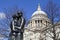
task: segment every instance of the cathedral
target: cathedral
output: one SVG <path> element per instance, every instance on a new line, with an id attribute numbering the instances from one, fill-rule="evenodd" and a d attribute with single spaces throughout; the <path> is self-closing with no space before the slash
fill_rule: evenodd
<path id="1" fill-rule="evenodd" d="M 54 40 L 50 38 L 45 35 L 50 35 L 48 34 L 47 33 L 46 31 L 48 30 L 45 29 L 52 30 L 54 29 L 48 29 L 52 27 L 52 23 L 50 19 L 48 17 L 47 13 L 41 10 L 40 5 L 39 3 L 38 6 L 36 10 L 32 15 L 29 21 L 28 22 L 27 27 L 24 28 L 23 40 Z M 56 29 L 57 31 L 55 32 L 59 32 L 60 28 L 59 30 L 60 24 L 60 22 L 56 23 L 58 24 L 54 24 L 56 25 Z M 52 32 L 51 35 L 53 36 Z M 48 31 L 48 32 L 49 32 L 50 31 Z M 59 37 L 60 39 L 60 36 Z"/>
<path id="2" fill-rule="evenodd" d="M 28 23 L 27 27 L 25 27 L 24 34 L 23 38 L 24 36 L 24 40 L 42 40 L 40 39 L 46 40 L 42 38 L 46 37 L 43 35 L 45 35 L 43 31 L 44 30 L 49 27 L 46 26 L 52 26 L 48 23 L 52 23 L 51 22 L 47 15 L 44 11 L 42 11 L 39 4 L 38 5 L 37 10 L 32 14 L 31 18 Z"/>

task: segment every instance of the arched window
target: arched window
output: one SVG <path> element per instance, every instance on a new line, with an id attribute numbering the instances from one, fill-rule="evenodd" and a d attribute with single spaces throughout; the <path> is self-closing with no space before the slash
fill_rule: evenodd
<path id="1" fill-rule="evenodd" d="M 42 19 L 41 22 L 42 24 Z"/>
<path id="2" fill-rule="evenodd" d="M 32 24 L 32 21 L 31 22 Z"/>
<path id="3" fill-rule="evenodd" d="M 35 23 L 37 23 L 37 20 L 35 20 Z"/>
<path id="4" fill-rule="evenodd" d="M 30 22 L 31 24 L 32 27 L 32 21 Z"/>
<path id="5" fill-rule="evenodd" d="M 46 28 L 47 26 L 47 20 L 46 22 Z"/>
<path id="6" fill-rule="evenodd" d="M 40 25 L 42 28 L 42 20 L 40 20 Z"/>
<path id="7" fill-rule="evenodd" d="M 40 23 L 40 20 L 38 20 L 38 23 Z"/>

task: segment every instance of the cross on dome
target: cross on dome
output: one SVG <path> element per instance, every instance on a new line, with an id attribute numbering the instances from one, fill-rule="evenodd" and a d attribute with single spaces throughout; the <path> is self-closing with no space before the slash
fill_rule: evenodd
<path id="1" fill-rule="evenodd" d="M 39 3 L 38 2 L 38 7 L 36 11 L 32 14 L 32 16 L 37 15 L 41 15 L 42 14 L 47 16 L 47 14 L 43 11 L 42 11 Z"/>
<path id="2" fill-rule="evenodd" d="M 40 5 L 38 2 L 38 6 L 37 10 L 40 11 L 41 10 Z"/>

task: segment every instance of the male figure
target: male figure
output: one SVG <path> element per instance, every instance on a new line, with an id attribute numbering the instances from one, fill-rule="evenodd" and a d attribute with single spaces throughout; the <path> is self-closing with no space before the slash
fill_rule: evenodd
<path id="1" fill-rule="evenodd" d="M 23 40 L 23 34 L 25 22 L 25 18 L 24 20 L 23 16 L 22 12 L 21 12 L 17 14 L 19 19 L 17 20 L 19 20 L 18 24 L 21 26 L 17 28 L 21 31 L 19 32 L 20 34 L 20 40 Z"/>
<path id="2" fill-rule="evenodd" d="M 17 31 L 18 32 L 15 28 L 17 25 L 17 20 L 18 22 L 17 17 L 16 15 L 13 15 L 13 19 L 10 25 L 11 31 L 9 36 L 9 40 L 15 40 L 17 35 Z"/>

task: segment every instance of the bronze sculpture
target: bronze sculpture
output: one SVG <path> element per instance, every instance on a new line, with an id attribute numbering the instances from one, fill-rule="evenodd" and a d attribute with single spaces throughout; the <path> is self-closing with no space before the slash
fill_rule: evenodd
<path id="1" fill-rule="evenodd" d="M 10 29 L 11 27 L 10 37 L 9 35 L 10 39 L 8 40 L 23 40 L 23 34 L 24 30 L 25 20 L 23 17 L 22 12 L 18 13 L 14 15 L 13 16 L 13 21 L 11 22 Z"/>

